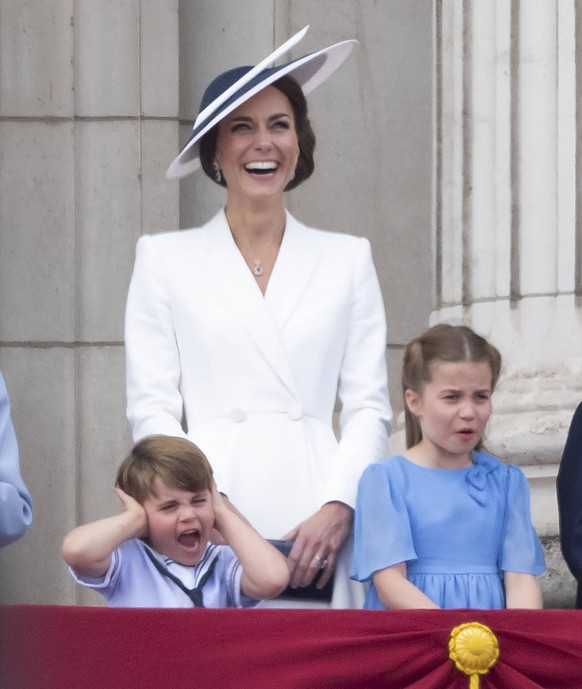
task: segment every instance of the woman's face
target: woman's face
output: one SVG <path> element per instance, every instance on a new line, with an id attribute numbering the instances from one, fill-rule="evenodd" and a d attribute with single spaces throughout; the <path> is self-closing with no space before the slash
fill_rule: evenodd
<path id="1" fill-rule="evenodd" d="M 293 176 L 299 155 L 299 148 L 293 111 L 289 99 L 275 87 L 267 87 L 222 120 L 218 126 L 218 131 L 215 156 L 226 182 L 229 198 L 238 196 L 257 199 L 281 194 Z"/>

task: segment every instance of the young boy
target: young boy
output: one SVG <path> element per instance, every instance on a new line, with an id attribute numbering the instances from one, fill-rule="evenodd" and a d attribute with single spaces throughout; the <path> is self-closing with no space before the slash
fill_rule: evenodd
<path id="1" fill-rule="evenodd" d="M 123 505 L 122 513 L 77 527 L 66 536 L 63 543 L 63 554 L 76 581 L 99 591 L 112 607 L 252 607 L 264 598 L 272 598 L 284 590 L 289 581 L 289 570 L 284 556 L 258 534 L 217 491 L 208 460 L 195 445 L 184 439 L 165 436 L 150 436 L 139 442 L 118 470 L 115 490 Z M 214 545 L 209 542 L 214 527 L 228 545 Z"/>

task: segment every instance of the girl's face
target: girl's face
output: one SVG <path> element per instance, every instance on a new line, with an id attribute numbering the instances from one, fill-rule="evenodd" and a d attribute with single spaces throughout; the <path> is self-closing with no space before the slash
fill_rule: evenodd
<path id="1" fill-rule="evenodd" d="M 466 361 L 452 362 L 436 361 L 431 366 L 432 377 L 430 382 L 426 383 L 419 394 L 408 388 L 405 395 L 407 405 L 411 412 L 418 418 L 422 432 L 422 439 L 417 447 L 422 450 L 431 466 L 452 467 L 468 466 L 472 462 L 470 453 L 482 437 L 491 413 L 492 374 L 489 362 L 476 362 Z"/>
<path id="2" fill-rule="evenodd" d="M 150 496 L 142 503 L 148 517 L 149 531 L 149 542 L 156 551 L 172 559 L 179 564 L 192 566 L 198 563 L 203 555 L 214 524 L 214 507 L 210 491 L 206 490 L 198 493 L 181 490 L 168 486 L 156 476 L 153 486 L 156 494 Z"/>
<path id="3" fill-rule="evenodd" d="M 237 196 L 259 198 L 281 193 L 293 177 L 299 154 L 299 146 L 291 103 L 283 93 L 274 87 L 267 87 L 223 119 L 218 126 L 218 133 L 216 147 L 216 159 L 220 166 L 227 185 L 229 199 Z"/>

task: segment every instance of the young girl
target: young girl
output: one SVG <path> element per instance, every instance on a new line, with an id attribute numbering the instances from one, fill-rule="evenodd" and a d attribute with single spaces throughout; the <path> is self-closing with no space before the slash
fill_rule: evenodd
<path id="1" fill-rule="evenodd" d="M 500 373 L 501 359 L 499 351 L 466 326 L 436 325 L 406 346 L 403 370 L 407 449 L 405 453 L 367 467 L 360 481 L 356 509 L 353 579 L 372 582 L 364 607 L 368 609 L 427 608 L 542 608 L 542 596 L 535 577 L 545 570 L 542 548 L 531 522 L 527 479 L 518 467 L 502 463 L 480 448 L 491 409 L 491 396 Z"/>

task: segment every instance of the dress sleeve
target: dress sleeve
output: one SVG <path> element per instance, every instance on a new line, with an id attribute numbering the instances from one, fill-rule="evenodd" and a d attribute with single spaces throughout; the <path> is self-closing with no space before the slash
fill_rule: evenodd
<path id="1" fill-rule="evenodd" d="M 159 434 L 186 437 L 182 427 L 183 401 L 179 388 L 181 373 L 180 358 L 175 336 L 171 300 L 166 283 L 159 246 L 156 251 L 156 237 L 142 236 L 137 245 L 135 264 L 127 299 L 125 322 L 126 383 L 127 389 L 127 416 L 133 432 L 134 441 L 153 434 Z"/>
<path id="2" fill-rule="evenodd" d="M 340 439 L 337 451 L 334 474 L 330 476 L 324 491 L 325 502 L 332 500 L 339 500 L 353 507 L 359 478 L 367 465 L 388 457 L 388 440 L 391 428 L 392 412 L 388 397 L 386 357 L 386 316 L 379 283 L 372 258 L 370 245 L 367 239 L 359 237 L 354 257 L 355 264 L 353 273 L 352 298 L 348 315 L 349 320 L 347 340 L 339 378 L 338 395 L 341 403 L 340 426 Z"/>
<path id="3" fill-rule="evenodd" d="M 32 520 L 33 512 L 33 506 L 31 496 L 21 476 L 19 465 L 19 451 L 16 437 L 10 414 L 10 403 L 2 374 L 0 374 L 0 547 L 6 546 L 21 537 L 27 530 Z"/>
<path id="4" fill-rule="evenodd" d="M 530 491 L 526 476 L 517 466 L 508 465 L 508 479 L 505 504 L 505 519 L 504 534 L 499 566 L 501 571 L 541 575 L 545 569 L 544 555 L 539 538 L 532 524 L 530 509 Z"/>
<path id="5" fill-rule="evenodd" d="M 417 559 L 412 538 L 409 514 L 399 486 L 386 463 L 370 465 L 364 472 L 359 483 L 355 514 L 353 563 L 351 578 L 360 581 L 370 581 L 373 573 L 401 562 L 410 562 Z"/>

